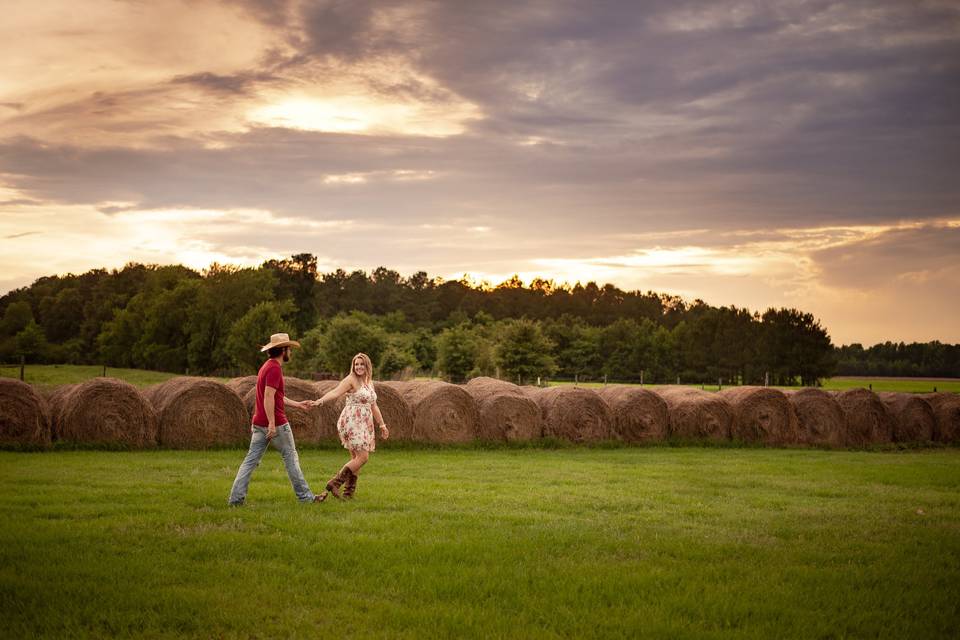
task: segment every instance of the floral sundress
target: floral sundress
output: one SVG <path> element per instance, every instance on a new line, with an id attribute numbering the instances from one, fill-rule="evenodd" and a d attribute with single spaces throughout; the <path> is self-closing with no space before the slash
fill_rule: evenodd
<path id="1" fill-rule="evenodd" d="M 346 404 L 339 417 L 337 425 L 338 433 L 344 448 L 351 450 L 362 450 L 371 452 L 375 450 L 375 443 L 373 406 L 376 402 L 377 396 L 372 386 L 364 384 L 355 392 L 346 394 Z"/>

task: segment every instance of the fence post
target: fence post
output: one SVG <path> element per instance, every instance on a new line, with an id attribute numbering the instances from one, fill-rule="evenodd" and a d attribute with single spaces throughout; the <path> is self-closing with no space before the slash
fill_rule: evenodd
<path id="1" fill-rule="evenodd" d="M 103 365 L 102 377 L 106 377 L 106 372 L 107 368 L 106 365 Z"/>
<path id="2" fill-rule="evenodd" d="M 575 373 L 575 386 L 578 386 L 578 374 Z"/>
<path id="3" fill-rule="evenodd" d="M 680 376 L 678 375 L 676 379 L 676 384 L 679 385 L 680 385 Z"/>
<path id="4" fill-rule="evenodd" d="M 640 386 L 642 387 L 644 383 L 644 372 L 645 371 L 641 370 L 640 375 Z"/>
<path id="5" fill-rule="evenodd" d="M 23 381 L 25 380 L 25 375 L 24 371 L 25 367 L 25 356 L 21 355 L 20 360 L 20 380 Z"/>
<path id="6" fill-rule="evenodd" d="M 608 385 L 607 384 L 607 375 L 605 372 L 604 377 L 604 386 Z"/>
<path id="7" fill-rule="evenodd" d="M 721 390 L 722 390 L 722 378 L 719 378 L 718 381 L 718 391 Z"/>
<path id="8" fill-rule="evenodd" d="M 764 387 L 769 386 L 769 371 L 765 372 L 765 378 Z"/>

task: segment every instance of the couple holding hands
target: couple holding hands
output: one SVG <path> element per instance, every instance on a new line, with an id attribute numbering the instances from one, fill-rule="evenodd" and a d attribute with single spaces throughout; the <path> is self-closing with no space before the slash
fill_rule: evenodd
<path id="1" fill-rule="evenodd" d="M 318 399 L 299 402 L 285 398 L 282 365 L 290 360 L 292 348 L 301 346 L 284 333 L 273 334 L 269 343 L 260 349 L 269 356 L 258 372 L 256 388 L 256 407 L 252 421 L 250 447 L 237 473 L 229 498 L 229 505 L 239 506 L 244 503 L 251 475 L 271 443 L 281 452 L 288 476 L 298 499 L 302 502 L 321 503 L 331 494 L 338 498 L 351 498 L 356 490 L 359 472 L 375 449 L 375 425 L 379 426 L 382 438 L 389 439 L 389 431 L 376 402 L 377 398 L 372 381 L 372 362 L 366 354 L 358 353 L 352 360 L 350 373 L 333 389 Z M 311 491 L 300 468 L 299 459 L 290 424 L 284 413 L 284 405 L 307 410 L 336 400 L 346 393 L 346 403 L 337 422 L 337 430 L 343 446 L 350 451 L 351 459 L 326 484 L 325 491 L 317 495 Z"/>

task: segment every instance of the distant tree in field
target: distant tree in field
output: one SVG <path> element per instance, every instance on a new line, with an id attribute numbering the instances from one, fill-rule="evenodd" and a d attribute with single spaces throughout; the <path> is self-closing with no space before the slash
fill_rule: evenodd
<path id="1" fill-rule="evenodd" d="M 191 278 L 165 283 L 167 287 L 154 295 L 143 323 L 143 333 L 134 350 L 138 366 L 149 369 L 174 372 L 185 372 L 188 367 L 188 347 L 190 336 L 189 331 L 191 312 L 201 294 L 202 280 Z"/>
<path id="2" fill-rule="evenodd" d="M 475 367 L 482 347 L 480 341 L 469 324 L 463 323 L 454 327 L 444 329 L 437 339 L 437 368 L 452 382 L 463 382 Z"/>
<path id="3" fill-rule="evenodd" d="M 770 309 L 762 315 L 761 342 L 760 354 L 767 370 L 771 372 L 776 384 L 790 385 L 799 380 L 802 385 L 815 385 L 819 379 L 833 375 L 836 365 L 835 354 L 828 334 L 811 314 L 794 309 Z"/>
<path id="4" fill-rule="evenodd" d="M 292 326 L 289 332 L 295 335 L 302 335 L 316 324 L 318 314 L 316 303 L 316 288 L 318 280 L 317 261 L 316 257 L 309 253 L 301 253 L 282 260 L 268 260 L 261 267 L 273 273 L 276 283 L 275 298 L 279 300 L 287 299 L 292 300 L 294 307 Z"/>
<path id="5" fill-rule="evenodd" d="M 188 325 L 190 337 L 187 347 L 188 364 L 192 372 L 206 374 L 231 366 L 232 360 L 224 349 L 229 328 L 254 305 L 274 299 L 275 276 L 271 271 L 221 266 L 215 264 L 205 273 L 197 301 L 192 308 Z"/>
<path id="6" fill-rule="evenodd" d="M 359 352 L 366 353 L 374 363 L 379 362 L 388 344 L 388 336 L 369 314 L 355 312 L 349 315 L 343 315 L 333 318 L 326 327 L 321 347 L 321 360 L 327 371 L 345 374 L 349 372 L 353 356 Z"/>
<path id="7" fill-rule="evenodd" d="M 97 337 L 98 352 L 101 363 L 115 367 L 131 368 L 136 366 L 134 361 L 135 347 L 143 335 L 148 303 L 146 297 L 142 294 L 137 294 L 124 308 L 116 310 L 112 319 L 103 324 L 103 328 Z"/>
<path id="8" fill-rule="evenodd" d="M 600 329 L 589 325 L 579 318 L 566 314 L 555 320 L 549 319 L 544 321 L 542 327 L 545 336 L 553 346 L 551 354 L 557 367 L 557 375 L 568 378 L 578 377 L 585 379 L 597 377 L 601 373 L 602 363 L 599 351 L 599 341 Z"/>
<path id="9" fill-rule="evenodd" d="M 232 325 L 226 338 L 225 350 L 235 365 L 243 370 L 244 375 L 255 373 L 263 363 L 266 356 L 260 351 L 261 345 L 266 344 L 273 333 L 285 332 L 297 335 L 293 330 L 283 331 L 291 322 L 296 308 L 291 300 L 285 300 L 280 302 L 262 302 L 252 307 Z"/>
<path id="10" fill-rule="evenodd" d="M 413 337 L 411 346 L 411 350 L 417 361 L 417 369 L 429 371 L 433 369 L 436 363 L 437 357 L 437 348 L 434 336 L 428 330 L 420 329 Z"/>
<path id="11" fill-rule="evenodd" d="M 303 334 L 298 334 L 291 337 L 301 343 L 301 348 L 296 349 L 291 361 L 284 367 L 288 375 L 310 379 L 314 373 L 322 372 L 327 370 L 323 360 L 322 347 L 324 339 L 324 329 L 326 325 L 322 323 Z M 266 353 L 261 353 L 261 364 L 266 357 Z"/>
<path id="12" fill-rule="evenodd" d="M 554 361 L 550 354 L 553 345 L 544 335 L 539 323 L 524 319 L 505 322 L 500 329 L 495 351 L 495 361 L 501 372 L 502 377 L 522 383 L 528 382 L 540 376 L 546 377 L 552 375 L 556 368 Z"/>
<path id="13" fill-rule="evenodd" d="M 29 302 L 25 301 L 16 301 L 8 305 L 0 322 L 0 335 L 14 336 L 27 327 L 30 323 L 34 321 L 34 316 Z"/>
<path id="14" fill-rule="evenodd" d="M 47 349 L 47 341 L 42 329 L 36 322 L 31 321 L 20 331 L 15 336 L 17 354 L 25 357 L 28 362 L 37 362 L 42 361 Z"/>
<path id="15" fill-rule="evenodd" d="M 405 370 L 415 370 L 419 364 L 413 353 L 402 345 L 399 340 L 392 340 L 381 356 L 379 362 L 375 367 L 375 374 L 378 379 L 389 379 L 401 373 Z"/>

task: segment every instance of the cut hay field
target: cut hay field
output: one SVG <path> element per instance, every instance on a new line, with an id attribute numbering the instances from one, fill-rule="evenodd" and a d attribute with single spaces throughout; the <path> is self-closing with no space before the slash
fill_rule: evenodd
<path id="1" fill-rule="evenodd" d="M 935 386 L 940 391 L 960 393 L 960 378 L 931 379 L 927 378 L 852 377 L 836 377 L 824 381 L 823 388 L 829 390 L 841 390 L 872 387 L 874 391 L 891 391 L 921 393 L 931 392 Z M 26 365 L 25 370 L 25 382 L 38 385 L 49 386 L 82 382 L 103 374 L 103 367 L 86 365 Z M 116 368 L 107 368 L 107 375 L 126 381 L 138 387 L 144 387 L 163 382 L 178 375 L 164 372 Z M 19 365 L 0 365 L 0 377 L 19 378 Z M 601 382 L 580 382 L 579 386 L 598 388 L 605 385 Z M 552 385 L 570 385 L 574 383 L 557 381 L 548 383 Z M 705 390 L 717 390 L 717 385 L 704 385 Z M 225 382 L 228 378 L 214 378 Z"/>
<path id="2" fill-rule="evenodd" d="M 871 389 L 876 392 L 886 391 L 910 393 L 929 393 L 935 391 L 960 393 L 960 378 L 907 378 L 885 377 L 836 377 L 823 380 L 823 390 L 845 390 L 857 388 Z M 603 382 L 580 382 L 579 386 L 597 388 L 605 386 Z M 714 383 L 704 385 L 690 385 L 710 391 L 716 391 L 719 387 Z M 551 385 L 570 385 L 575 383 L 565 381 L 561 382 L 552 382 Z M 796 388 L 800 387 L 776 387 L 781 389 Z M 727 384 L 722 388 L 728 388 Z"/>
<path id="3" fill-rule="evenodd" d="M 242 451 L 0 453 L 0 638 L 166 637 L 389 637 L 954 638 L 960 619 L 960 450 L 948 449 L 896 453 L 651 447 L 626 449 L 498 450 L 386 450 L 373 455 L 353 503 L 296 504 L 277 453 L 270 451 L 254 477 L 246 508 L 229 509 L 224 502 Z M 343 452 L 308 448 L 300 458 L 314 489 L 343 461 Z"/>

